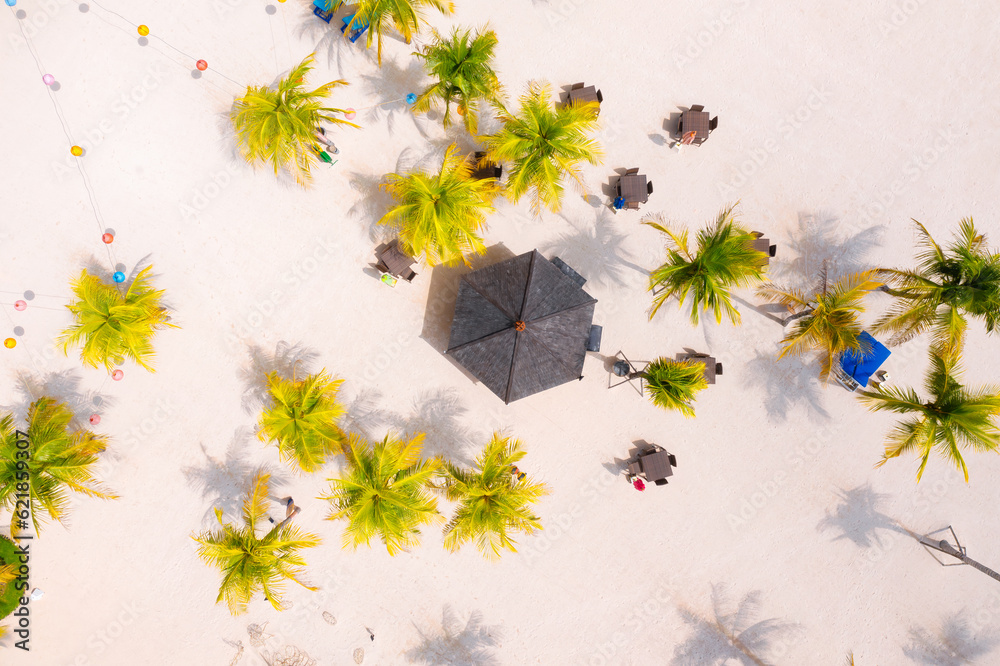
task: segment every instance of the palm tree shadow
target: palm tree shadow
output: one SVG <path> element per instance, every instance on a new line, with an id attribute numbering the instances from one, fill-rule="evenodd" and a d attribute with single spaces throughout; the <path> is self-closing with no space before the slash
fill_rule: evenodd
<path id="1" fill-rule="evenodd" d="M 19 405 L 8 410 L 19 417 L 26 417 L 31 404 L 40 397 L 50 397 L 67 405 L 73 414 L 72 427 L 77 428 L 87 427 L 90 416 L 114 405 L 114 399 L 108 397 L 99 390 L 81 388 L 82 376 L 75 370 L 64 370 L 56 372 L 51 372 L 41 376 L 22 371 L 17 373 L 16 389 L 22 399 Z"/>
<path id="2" fill-rule="evenodd" d="M 370 440 L 375 436 L 375 431 L 388 421 L 388 413 L 377 405 L 382 395 L 377 389 L 369 388 L 362 388 L 349 402 L 345 403 L 346 413 L 340 425 L 345 432 L 354 433 Z"/>
<path id="3" fill-rule="evenodd" d="M 796 256 L 793 260 L 772 262 L 769 271 L 774 282 L 800 289 L 812 289 L 815 285 L 817 273 L 826 261 L 830 269 L 829 277 L 832 282 L 847 274 L 869 269 L 873 266 L 866 257 L 872 249 L 879 245 L 886 228 L 882 225 L 875 225 L 846 236 L 842 233 L 845 225 L 829 213 L 799 213 L 797 223 L 797 229 L 789 235 L 790 239 L 784 247 Z"/>
<path id="4" fill-rule="evenodd" d="M 423 433 L 427 436 L 424 441 L 424 453 L 428 456 L 442 456 L 462 465 L 471 466 L 472 462 L 466 452 L 476 441 L 486 441 L 460 421 L 469 410 L 462 404 L 460 395 L 457 389 L 450 387 L 427 390 L 415 398 L 413 404 L 413 412 L 405 416 L 394 413 L 387 413 L 386 420 L 392 428 L 407 436 Z"/>
<path id="5" fill-rule="evenodd" d="M 373 74 L 362 74 L 361 78 L 365 99 L 380 99 L 379 103 L 364 111 L 364 122 L 371 124 L 386 122 L 390 137 L 395 133 L 395 123 L 402 118 L 408 118 L 424 138 L 428 138 L 427 128 L 424 123 L 418 122 L 411 110 L 410 104 L 405 99 L 408 94 L 421 92 L 427 85 L 427 77 L 420 58 L 409 58 L 404 69 L 394 60 L 384 59 L 381 68 Z"/>
<path id="6" fill-rule="evenodd" d="M 422 642 L 417 646 L 403 653 L 409 663 L 424 664 L 430 666 L 497 666 L 501 663 L 492 650 L 499 646 L 502 638 L 501 627 L 484 625 L 482 614 L 478 611 L 473 611 L 464 623 L 449 605 L 444 605 L 442 612 L 441 633 L 425 633 L 417 626 L 417 630 Z"/>
<path id="7" fill-rule="evenodd" d="M 223 460 L 213 457 L 202 442 L 200 446 L 205 458 L 205 465 L 184 467 L 182 471 L 189 484 L 200 491 L 202 497 L 210 503 L 202 518 L 202 524 L 206 527 L 216 524 L 215 509 L 220 507 L 224 516 L 231 518 L 240 515 L 243 499 L 250 480 L 258 470 L 271 474 L 271 490 L 284 486 L 286 482 L 284 475 L 268 466 L 259 466 L 252 464 L 249 460 L 252 432 L 248 427 L 241 427 L 236 430 Z"/>
<path id="8" fill-rule="evenodd" d="M 977 659 L 991 653 L 1000 641 L 994 632 L 981 632 L 978 636 L 973 633 L 963 613 L 956 613 L 944 619 L 939 630 L 933 633 L 921 627 L 912 627 L 909 632 L 910 645 L 903 648 L 904 655 L 913 662 L 930 666 L 958 666 L 975 663 Z"/>
<path id="9" fill-rule="evenodd" d="M 374 242 L 386 242 L 396 234 L 395 229 L 378 223 L 382 218 L 396 203 L 394 197 L 382 187 L 387 182 L 385 174 L 367 174 L 359 172 L 352 172 L 349 182 L 352 189 L 361 195 L 348 211 L 348 216 L 362 219 L 367 223 L 369 239 Z M 413 169 L 425 156 L 417 156 L 411 148 L 407 147 L 402 150 L 397 158 L 394 173 L 403 174 Z"/>
<path id="10" fill-rule="evenodd" d="M 370 242 L 384 242 L 390 239 L 395 233 L 389 227 L 379 224 L 379 220 L 395 205 L 394 197 L 379 186 L 386 182 L 384 174 L 366 174 L 358 172 L 352 172 L 349 177 L 349 184 L 352 189 L 360 194 L 356 202 L 348 210 L 348 216 L 362 219 L 367 226 L 367 232 Z"/>
<path id="11" fill-rule="evenodd" d="M 832 540 L 848 539 L 859 547 L 866 548 L 879 545 L 878 530 L 887 530 L 909 535 L 908 531 L 903 528 L 893 519 L 878 511 L 878 507 L 888 496 L 875 492 L 870 483 L 848 490 L 838 490 L 839 503 L 832 512 L 827 510 L 825 517 L 817 524 L 817 530 L 821 532 L 833 529 L 837 534 Z"/>
<path id="12" fill-rule="evenodd" d="M 774 618 L 762 620 L 754 620 L 760 613 L 761 591 L 750 591 L 734 606 L 730 600 L 727 589 L 722 585 L 712 585 L 713 612 L 711 619 L 685 608 L 678 609 L 683 621 L 692 627 L 693 633 L 686 641 L 675 648 L 671 665 L 676 666 L 736 665 L 751 666 L 764 666 L 769 660 L 768 653 L 800 630 L 799 625 Z"/>
<path id="13" fill-rule="evenodd" d="M 764 392 L 764 405 L 769 417 L 783 421 L 787 419 L 788 414 L 791 409 L 801 404 L 813 415 L 828 420 L 830 416 L 823 406 L 821 388 L 821 383 L 815 374 L 815 367 L 803 364 L 799 359 L 786 357 L 777 361 L 772 355 L 759 351 L 755 357 L 747 361 L 746 366 L 745 383 L 748 388 L 762 388 Z"/>
<path id="14" fill-rule="evenodd" d="M 279 341 L 273 353 L 263 350 L 259 345 L 252 345 L 248 348 L 249 362 L 241 368 L 241 377 L 245 387 L 241 402 L 244 411 L 249 414 L 254 414 L 269 402 L 266 375 L 273 371 L 284 379 L 299 378 L 312 374 L 318 354 L 315 350 Z"/>
<path id="15" fill-rule="evenodd" d="M 560 257 L 586 278 L 602 286 L 626 286 L 625 269 L 630 269 L 647 279 L 650 272 L 630 261 L 632 255 L 622 247 L 627 237 L 616 228 L 614 218 L 605 210 L 597 210 L 593 226 L 588 224 L 578 227 L 567 218 L 560 215 L 574 231 L 563 234 L 543 247 L 546 253 Z"/>
<path id="16" fill-rule="evenodd" d="M 352 5 L 344 3 L 335 11 L 329 23 L 321 20 L 312 13 L 312 6 L 310 2 L 307 9 L 303 8 L 299 15 L 300 22 L 294 32 L 296 37 L 308 43 L 314 43 L 313 51 L 319 56 L 324 55 L 329 66 L 337 70 L 339 78 L 343 76 L 345 59 L 355 59 L 359 57 L 366 59 L 372 64 L 376 63 L 375 54 L 364 48 L 364 35 L 353 45 L 338 29 L 343 25 L 342 18 L 349 12 Z"/>

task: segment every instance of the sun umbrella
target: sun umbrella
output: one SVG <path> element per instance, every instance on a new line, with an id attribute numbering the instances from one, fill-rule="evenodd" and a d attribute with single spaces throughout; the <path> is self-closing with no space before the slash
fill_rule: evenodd
<path id="1" fill-rule="evenodd" d="M 465 275 L 460 283 L 447 353 L 504 401 L 508 403 L 581 377 L 596 301 L 575 281 L 535 250 Z"/>

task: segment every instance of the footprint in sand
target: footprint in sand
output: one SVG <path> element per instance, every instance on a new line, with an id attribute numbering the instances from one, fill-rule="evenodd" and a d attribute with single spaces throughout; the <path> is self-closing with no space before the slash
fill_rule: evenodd
<path id="1" fill-rule="evenodd" d="M 363 648 L 358 648 L 353 652 L 353 657 L 356 664 L 360 664 L 363 663 L 365 653 Z"/>
<path id="2" fill-rule="evenodd" d="M 337 620 L 331 613 L 324 611 L 322 615 L 324 620 L 331 625 L 337 625 Z"/>

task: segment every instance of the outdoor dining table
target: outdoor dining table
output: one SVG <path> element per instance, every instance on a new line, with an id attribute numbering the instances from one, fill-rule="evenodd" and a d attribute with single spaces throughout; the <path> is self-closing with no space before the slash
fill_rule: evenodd
<path id="1" fill-rule="evenodd" d="M 569 100 L 571 103 L 576 102 L 588 102 L 599 103 L 595 86 L 589 86 L 581 88 L 576 88 L 569 91 Z"/>
<path id="2" fill-rule="evenodd" d="M 752 247 L 755 251 L 762 252 L 764 256 L 761 261 L 762 266 L 769 264 L 769 253 L 770 243 L 769 239 L 762 237 L 757 237 L 752 242 Z"/>
<path id="3" fill-rule="evenodd" d="M 497 178 L 497 165 L 492 162 L 488 162 L 484 160 L 485 152 L 477 152 L 472 159 L 473 169 L 470 175 L 471 179 L 479 180 L 491 178 Z"/>
<path id="4" fill-rule="evenodd" d="M 647 480 L 653 482 L 664 479 L 673 475 L 672 468 L 670 462 L 670 454 L 664 450 L 659 450 L 652 453 L 645 454 L 639 458 L 640 465 L 643 473 Z"/>
<path id="5" fill-rule="evenodd" d="M 681 117 L 681 134 L 685 134 L 689 132 L 695 132 L 693 144 L 700 144 L 708 139 L 710 131 L 710 120 L 709 113 L 704 111 L 693 111 L 689 110 L 684 112 Z"/>
<path id="6" fill-rule="evenodd" d="M 647 180 L 645 175 L 641 174 L 626 174 L 619 179 L 619 193 L 626 204 L 631 202 L 646 203 L 648 199 Z"/>
<path id="7" fill-rule="evenodd" d="M 680 356 L 678 360 L 683 361 L 704 362 L 704 376 L 708 384 L 716 384 L 716 372 L 717 362 L 715 358 L 707 355 L 699 354 L 686 354 Z"/>
<path id="8" fill-rule="evenodd" d="M 398 247 L 398 240 L 393 240 L 382 252 L 379 258 L 388 269 L 389 273 L 399 278 L 416 260 L 402 252 Z"/>

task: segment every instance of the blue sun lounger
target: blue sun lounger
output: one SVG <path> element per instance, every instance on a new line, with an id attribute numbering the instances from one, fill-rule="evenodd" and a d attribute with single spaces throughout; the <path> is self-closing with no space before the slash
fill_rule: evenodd
<path id="1" fill-rule="evenodd" d="M 328 23 L 330 22 L 334 12 L 340 5 L 342 0 L 313 0 L 313 13 L 318 17 Z"/>
<path id="2" fill-rule="evenodd" d="M 345 34 L 349 38 L 352 43 L 356 42 L 363 32 L 368 28 L 368 24 L 363 21 L 358 21 L 352 29 L 350 34 L 348 35 L 346 31 L 348 26 L 354 18 L 356 14 L 351 14 L 342 18 L 343 24 L 340 31 Z"/>
<path id="3" fill-rule="evenodd" d="M 867 386 L 872 375 L 875 374 L 891 353 L 884 345 L 875 339 L 868 332 L 863 332 L 858 336 L 864 348 L 859 352 L 849 351 L 842 354 L 836 367 L 834 373 L 835 378 L 849 390 L 853 391 Z"/>

